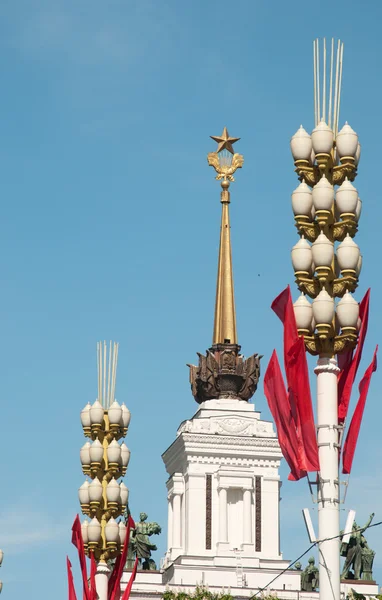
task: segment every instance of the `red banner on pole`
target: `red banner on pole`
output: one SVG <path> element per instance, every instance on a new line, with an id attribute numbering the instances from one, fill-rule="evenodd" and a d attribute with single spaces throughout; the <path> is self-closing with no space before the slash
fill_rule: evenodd
<path id="1" fill-rule="evenodd" d="M 77 548 L 81 570 L 83 583 L 83 600 L 91 600 L 87 577 L 87 573 L 86 560 L 83 540 L 80 520 L 78 514 L 77 515 L 74 522 L 72 528 L 72 541 L 73 545 Z"/>
<path id="2" fill-rule="evenodd" d="M 283 454 L 291 470 L 290 479 L 297 480 L 307 475 L 304 464 L 301 460 L 301 455 L 299 451 L 300 442 L 297 434 L 295 421 L 293 417 L 276 352 L 274 349 L 264 377 L 264 392 L 267 399 L 270 410 L 275 421 L 279 443 Z"/>
<path id="3" fill-rule="evenodd" d="M 90 599 L 93 600 L 97 600 L 97 596 L 96 585 L 95 577 L 97 568 L 97 565 L 94 556 L 93 552 L 91 555 L 91 560 L 90 581 Z"/>
<path id="4" fill-rule="evenodd" d="M 318 450 L 314 420 L 304 340 L 298 334 L 289 285 L 285 290 L 272 302 L 272 308 L 284 325 L 284 360 L 288 389 L 289 402 L 296 425 L 298 438 L 302 443 L 302 451 L 304 451 L 306 471 L 319 471 L 319 465 Z"/>
<path id="5" fill-rule="evenodd" d="M 77 600 L 76 592 L 75 589 L 71 563 L 68 557 L 67 558 L 67 567 L 68 587 L 68 600 Z"/>
<path id="6" fill-rule="evenodd" d="M 344 445 L 343 456 L 343 474 L 350 474 L 358 438 L 369 388 L 373 372 L 375 372 L 377 368 L 377 356 L 378 346 L 377 346 L 374 353 L 372 361 L 366 370 L 362 379 L 359 385 L 359 398 L 352 418 Z"/>
<path id="7" fill-rule="evenodd" d="M 340 424 L 344 423 L 347 415 L 352 389 L 359 365 L 361 358 L 368 327 L 369 311 L 370 290 L 369 288 L 360 304 L 359 313 L 359 317 L 361 321 L 358 343 L 354 354 L 347 353 L 345 352 L 343 357 L 339 355 L 339 366 L 342 369 L 338 379 L 338 420 Z"/>
<path id="8" fill-rule="evenodd" d="M 125 564 L 126 564 L 130 534 L 130 529 L 135 529 L 135 524 L 131 516 L 129 516 L 126 529 L 126 535 L 123 549 L 122 553 L 117 558 L 115 563 L 114 568 L 109 580 L 109 587 L 108 600 L 119 600 L 120 594 L 120 582 Z"/>
<path id="9" fill-rule="evenodd" d="M 129 600 L 130 595 L 133 583 L 134 583 L 136 576 L 138 564 L 139 559 L 136 557 L 133 570 L 130 578 L 126 588 L 121 599 L 122 600 Z"/>

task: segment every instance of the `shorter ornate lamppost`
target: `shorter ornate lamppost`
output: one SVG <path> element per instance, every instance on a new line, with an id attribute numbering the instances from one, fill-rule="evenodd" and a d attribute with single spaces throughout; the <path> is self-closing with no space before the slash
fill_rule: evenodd
<path id="1" fill-rule="evenodd" d="M 93 405 L 87 404 L 81 412 L 81 419 L 84 435 L 93 441 L 85 443 L 80 451 L 80 456 L 83 472 L 91 481 L 87 479 L 79 489 L 79 499 L 82 511 L 90 520 L 85 519 L 82 524 L 82 535 L 87 556 L 93 555 L 98 564 L 96 578 L 97 593 L 100 600 L 107 600 L 109 569 L 106 562 L 116 557 L 122 550 L 126 536 L 126 526 L 122 519 L 118 523 L 116 519 L 124 513 L 128 502 L 128 489 L 123 482 L 117 481 L 126 474 L 131 452 L 124 442 L 120 444 L 117 442 L 126 436 L 130 420 L 130 412 L 124 404 L 120 405 L 114 398 L 118 347 L 115 343 L 112 353 L 111 346 L 108 359 L 105 345 L 98 348 L 99 354 L 98 366 L 99 376 L 99 389 L 98 398 Z"/>

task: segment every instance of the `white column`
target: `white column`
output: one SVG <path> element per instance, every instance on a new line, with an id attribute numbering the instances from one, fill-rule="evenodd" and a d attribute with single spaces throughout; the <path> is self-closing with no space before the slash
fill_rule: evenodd
<path id="1" fill-rule="evenodd" d="M 194 556 L 204 556 L 206 552 L 206 547 L 205 520 L 201 516 L 205 510 L 206 500 L 206 478 L 204 472 L 195 472 L 192 465 L 192 472 L 189 468 L 188 478 L 186 482 L 185 491 L 183 498 L 183 502 L 185 507 L 185 544 L 184 549 L 186 554 Z M 214 519 L 212 521 L 214 525 Z"/>
<path id="2" fill-rule="evenodd" d="M 317 417 L 320 476 L 321 484 L 318 489 L 318 507 L 319 539 L 322 540 L 339 535 L 340 530 L 339 521 L 339 497 L 338 440 L 337 376 L 339 372 L 335 358 L 321 357 L 318 361 L 315 371 L 317 375 Z M 320 600 L 340 600 L 340 542 L 338 537 L 319 544 L 319 592 Z"/>
<path id="3" fill-rule="evenodd" d="M 102 561 L 100 561 L 97 566 L 95 577 L 96 589 L 99 600 L 108 600 L 108 579 L 110 572 L 110 570 L 106 563 Z"/>
<path id="4" fill-rule="evenodd" d="M 181 548 L 181 498 L 180 494 L 175 493 L 173 497 L 173 548 Z"/>
<path id="5" fill-rule="evenodd" d="M 265 476 L 262 478 L 261 491 L 262 496 L 261 500 L 262 510 L 262 554 L 268 558 L 277 559 L 280 553 L 279 546 L 279 475 Z"/>
<path id="6" fill-rule="evenodd" d="M 227 521 L 227 489 L 221 488 L 219 491 L 219 542 L 228 542 Z"/>
<path id="7" fill-rule="evenodd" d="M 172 498 L 169 494 L 168 499 L 168 538 L 167 549 L 170 550 L 173 545 L 173 513 L 172 502 Z"/>
<path id="8" fill-rule="evenodd" d="M 251 490 L 247 489 L 244 489 L 243 496 L 243 525 L 244 529 L 243 534 L 243 542 L 248 544 L 252 544 L 252 536 L 251 534 L 252 530 L 251 515 L 252 510 L 251 501 Z"/>

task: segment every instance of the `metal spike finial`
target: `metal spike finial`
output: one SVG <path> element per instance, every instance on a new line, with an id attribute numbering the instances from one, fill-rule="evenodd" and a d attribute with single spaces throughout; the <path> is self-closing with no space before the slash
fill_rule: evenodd
<path id="1" fill-rule="evenodd" d="M 332 38 L 330 48 L 330 68 L 328 73 L 327 66 L 327 47 L 325 38 L 323 39 L 321 56 L 322 60 L 320 64 L 320 43 L 318 38 L 313 41 L 313 63 L 314 85 L 314 104 L 315 128 L 321 120 L 325 121 L 334 133 L 335 138 L 338 132 L 341 94 L 344 43 L 339 40 L 337 42 L 336 49 L 334 38 Z"/>
<path id="2" fill-rule="evenodd" d="M 98 400 L 105 409 L 108 409 L 115 400 L 115 395 L 116 379 L 118 358 L 119 344 L 115 342 L 113 343 L 110 341 L 108 350 L 106 341 L 102 342 L 97 342 L 97 363 L 98 385 Z"/>

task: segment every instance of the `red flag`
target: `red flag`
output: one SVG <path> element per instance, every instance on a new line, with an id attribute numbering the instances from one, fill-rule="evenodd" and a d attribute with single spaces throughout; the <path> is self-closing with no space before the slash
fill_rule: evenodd
<path id="1" fill-rule="evenodd" d="M 138 564 L 138 557 L 136 557 L 135 563 L 133 568 L 132 573 L 126 588 L 122 596 L 121 600 L 129 600 L 130 595 L 133 583 L 134 583 L 136 576 Z"/>
<path id="2" fill-rule="evenodd" d="M 291 406 L 296 405 L 299 418 L 300 433 L 305 453 L 306 467 L 306 471 L 319 471 L 319 465 L 318 450 L 312 404 L 308 369 L 304 339 L 301 336 L 297 341 L 290 349 L 288 356 L 289 386 L 289 396 Z"/>
<path id="3" fill-rule="evenodd" d="M 276 352 L 274 349 L 264 377 L 264 392 L 267 399 L 270 410 L 275 421 L 278 437 L 282 453 L 288 464 L 291 470 L 290 478 L 297 480 L 306 475 L 306 471 L 302 470 L 300 465 L 298 448 L 299 444 L 297 435 L 295 422 L 293 418 Z"/>
<path id="4" fill-rule="evenodd" d="M 82 576 L 83 582 L 83 600 L 91 600 L 90 595 L 87 578 L 87 573 L 85 553 L 80 520 L 78 514 L 77 515 L 74 522 L 72 528 L 72 542 L 77 549 L 79 558 Z"/>
<path id="5" fill-rule="evenodd" d="M 369 310 L 370 288 L 366 293 L 360 304 L 359 315 L 361 322 L 358 344 L 351 360 L 351 353 L 345 353 L 344 358 L 339 357 L 339 366 L 343 369 L 339 375 L 338 384 L 338 419 L 340 424 L 345 422 L 347 414 L 353 385 L 361 358 L 365 339 L 368 327 Z"/>
<path id="6" fill-rule="evenodd" d="M 97 600 L 97 595 L 95 578 L 97 567 L 96 563 L 93 552 L 91 555 L 91 561 L 90 582 L 90 600 Z"/>
<path id="7" fill-rule="evenodd" d="M 305 463 L 306 471 L 319 471 L 318 450 L 314 420 L 306 355 L 303 338 L 299 338 L 289 286 L 272 302 L 272 308 L 284 325 L 284 357 L 285 369 L 288 385 L 289 402 L 297 429 L 297 436 L 302 442 L 299 461 L 300 465 Z"/>
<path id="8" fill-rule="evenodd" d="M 68 600 L 77 600 L 77 598 L 75 590 L 71 563 L 68 557 L 67 558 L 67 567 L 68 587 Z"/>
<path id="9" fill-rule="evenodd" d="M 120 582 L 125 564 L 126 562 L 130 537 L 130 529 L 135 528 L 135 524 L 131 516 L 129 516 L 127 525 L 126 530 L 126 535 L 123 549 L 122 553 L 117 558 L 115 563 L 114 568 L 109 580 L 109 587 L 108 600 L 119 600 L 120 590 Z"/>
<path id="10" fill-rule="evenodd" d="M 378 346 L 377 346 L 374 353 L 372 361 L 366 370 L 362 379 L 359 385 L 359 398 L 352 418 L 344 445 L 343 458 L 343 474 L 350 474 L 358 437 L 362 420 L 365 405 L 370 384 L 373 372 L 377 370 L 377 356 Z"/>

